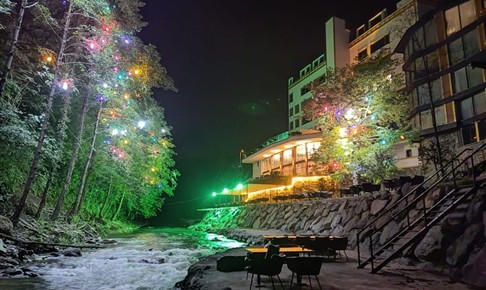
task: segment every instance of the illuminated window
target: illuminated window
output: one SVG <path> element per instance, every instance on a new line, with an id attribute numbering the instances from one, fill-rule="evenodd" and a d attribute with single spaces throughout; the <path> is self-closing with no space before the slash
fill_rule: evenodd
<path id="1" fill-rule="evenodd" d="M 475 5 L 474 0 L 470 0 L 460 5 L 450 9 L 445 12 L 447 34 L 448 36 L 458 31 L 462 28 L 475 21 L 476 17 Z"/>
<path id="2" fill-rule="evenodd" d="M 321 145 L 320 142 L 311 142 L 306 144 L 307 148 L 308 159 L 309 158 L 310 158 L 316 153 L 317 153 L 320 146 Z"/>
<path id="3" fill-rule="evenodd" d="M 270 159 L 268 158 L 264 159 L 263 159 L 261 163 L 261 171 L 262 173 L 269 172 L 270 170 Z"/>
<path id="4" fill-rule="evenodd" d="M 300 161 L 305 160 L 306 149 L 305 144 L 300 145 L 296 146 L 296 161 Z"/>
<path id="5" fill-rule="evenodd" d="M 448 35 L 450 35 L 460 30 L 460 27 L 459 10 L 457 6 L 445 11 L 446 25 L 447 36 Z"/>
<path id="6" fill-rule="evenodd" d="M 288 149 L 283 152 L 283 165 L 287 165 L 292 163 L 292 149 Z"/>
<path id="7" fill-rule="evenodd" d="M 272 165 L 272 169 L 279 168 L 281 163 L 280 160 L 280 154 L 276 154 L 271 157 Z"/>
<path id="8" fill-rule="evenodd" d="M 474 0 L 470 0 L 460 5 L 459 7 L 461 22 L 461 26 L 464 27 L 471 23 L 476 19 L 475 2 Z"/>

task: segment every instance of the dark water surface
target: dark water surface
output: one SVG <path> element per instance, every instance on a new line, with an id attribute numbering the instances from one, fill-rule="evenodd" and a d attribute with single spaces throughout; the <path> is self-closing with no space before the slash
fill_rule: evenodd
<path id="1" fill-rule="evenodd" d="M 175 289 L 174 284 L 186 277 L 188 267 L 201 258 L 229 248 L 242 247 L 242 243 L 227 239 L 223 236 L 192 231 L 181 228 L 156 228 L 152 229 L 143 229 L 128 235 L 114 236 L 118 244 L 105 249 L 93 250 L 85 250 L 82 257 L 51 257 L 46 260 L 27 266 L 41 275 L 37 278 L 17 278 L 0 280 L 0 290 L 37 289 L 91 289 L 95 290 L 114 289 L 165 289 Z"/>

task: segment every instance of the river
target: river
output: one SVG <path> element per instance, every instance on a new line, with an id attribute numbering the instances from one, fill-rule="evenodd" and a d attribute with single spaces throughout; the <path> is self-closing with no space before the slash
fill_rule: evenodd
<path id="1" fill-rule="evenodd" d="M 90 289 L 94 290 L 115 289 L 125 290 L 134 289 L 140 290 L 157 289 L 164 290 L 177 289 L 173 286 L 186 276 L 189 266 L 201 258 L 231 248 L 241 247 L 245 244 L 227 239 L 223 236 L 192 231 L 181 228 L 156 228 L 152 229 L 143 229 L 128 235 L 114 236 L 118 243 L 105 249 L 91 250 L 84 250 L 81 257 L 50 257 L 41 262 L 36 263 L 26 266 L 39 274 L 39 278 L 17 278 L 0 280 L 0 290 L 25 290 L 29 289 L 40 290 Z"/>

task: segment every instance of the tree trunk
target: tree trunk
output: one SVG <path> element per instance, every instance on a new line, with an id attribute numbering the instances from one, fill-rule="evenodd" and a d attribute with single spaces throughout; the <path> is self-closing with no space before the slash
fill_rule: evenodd
<path id="1" fill-rule="evenodd" d="M 83 135 L 84 127 L 84 122 L 87 111 L 88 98 L 90 93 L 89 89 L 83 98 L 81 111 L 80 120 L 79 119 L 80 124 L 76 138 L 74 147 L 72 153 L 71 158 L 66 175 L 63 186 L 62 190 L 59 197 L 58 202 L 56 205 L 57 215 L 55 216 L 56 210 L 53 212 L 53 216 L 51 216 L 52 219 L 57 218 L 60 210 L 63 204 L 65 195 L 70 184 L 72 176 L 77 159 Z M 67 215 L 69 216 L 72 214 L 70 209 Z"/>
<path id="2" fill-rule="evenodd" d="M 80 185 L 77 192 L 76 198 L 69 211 L 67 216 L 71 216 L 77 213 L 81 207 L 82 203 L 82 195 L 84 197 L 87 178 L 91 163 L 95 152 L 95 148 L 97 136 L 98 132 L 97 132 L 99 125 L 103 104 L 104 103 L 100 102 L 97 116 L 91 140 L 91 144 L 90 149 L 84 168 L 81 178 Z"/>
<path id="3" fill-rule="evenodd" d="M 125 192 L 124 190 L 122 193 L 122 196 L 120 202 L 116 211 L 112 219 L 112 221 L 115 221 L 120 211 L 124 200 Z"/>
<path id="4" fill-rule="evenodd" d="M 98 216 L 101 220 L 103 217 L 103 213 L 105 209 L 108 202 L 108 199 L 111 194 L 112 184 L 112 178 L 111 176 L 110 181 L 109 188 L 104 200 L 102 206 L 98 215 Z"/>
<path id="5" fill-rule="evenodd" d="M 34 156 L 29 173 L 24 186 L 19 203 L 12 217 L 12 223 L 17 224 L 20 216 L 25 206 L 26 200 L 32 188 L 41 157 L 43 146 L 48 127 L 49 120 L 52 109 L 53 100 L 57 84 L 58 84 L 59 72 L 65 49 L 72 15 L 72 10 L 73 2 L 69 1 L 68 10 L 66 14 L 66 21 L 64 26 L 62 39 L 55 68 L 55 73 L 53 81 L 52 81 L 49 94 L 47 98 L 47 104 L 44 113 L 44 117 L 39 135 L 38 143 L 34 152 Z"/>
<path id="6" fill-rule="evenodd" d="M 51 166 L 51 170 L 49 172 L 48 179 L 44 188 L 42 195 L 41 200 L 39 204 L 38 209 L 35 215 L 36 220 L 37 219 L 40 218 L 41 215 L 47 201 L 48 193 L 53 182 L 54 178 L 54 170 Z"/>
<path id="7" fill-rule="evenodd" d="M 0 80 L 0 97 L 2 97 L 6 84 L 9 73 L 10 73 L 14 55 L 18 44 L 18 40 L 23 20 L 25 11 L 27 4 L 28 0 L 23 0 L 20 4 L 20 8 L 19 13 L 14 31 L 13 39 L 12 40 L 7 57 Z"/>

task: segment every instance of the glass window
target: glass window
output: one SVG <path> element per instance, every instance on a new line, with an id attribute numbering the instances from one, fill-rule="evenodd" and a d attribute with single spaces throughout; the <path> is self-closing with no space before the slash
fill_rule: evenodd
<path id="1" fill-rule="evenodd" d="M 292 163 L 292 149 L 288 149 L 283 152 L 283 165 L 287 165 Z"/>
<path id="2" fill-rule="evenodd" d="M 479 139 L 482 140 L 486 139 L 486 120 L 483 120 L 478 123 L 479 135 Z"/>
<path id="3" fill-rule="evenodd" d="M 453 73 L 454 86 L 453 87 L 453 92 L 456 93 L 460 92 L 467 89 L 468 88 L 467 83 L 467 79 L 466 72 L 465 68 L 461 68 Z"/>
<path id="4" fill-rule="evenodd" d="M 468 98 L 460 102 L 462 117 L 463 120 L 466 119 L 470 118 L 474 116 L 474 110 L 473 105 L 472 98 Z"/>
<path id="5" fill-rule="evenodd" d="M 424 84 L 419 85 L 417 89 L 418 89 L 419 106 L 423 105 L 428 104 L 430 103 L 429 90 L 428 83 L 424 83 Z"/>
<path id="6" fill-rule="evenodd" d="M 294 108 L 294 112 L 295 114 L 299 113 L 300 109 L 299 105 L 301 104 L 297 104 Z"/>
<path id="7" fill-rule="evenodd" d="M 427 74 L 426 70 L 425 69 L 424 58 L 422 57 L 415 59 L 415 78 L 418 79 L 426 76 Z"/>
<path id="8" fill-rule="evenodd" d="M 467 66 L 466 68 L 468 81 L 468 87 L 470 88 L 484 83 L 483 78 L 483 69 L 481 68 L 472 68 L 471 66 Z"/>
<path id="9" fill-rule="evenodd" d="M 432 128 L 432 120 L 431 111 L 429 110 L 421 112 L 420 111 L 421 128 L 423 129 Z"/>
<path id="10" fill-rule="evenodd" d="M 280 167 L 280 154 L 276 154 L 271 157 L 272 163 L 272 169 L 274 169 Z"/>
<path id="11" fill-rule="evenodd" d="M 431 82 L 431 87 L 433 100 L 436 101 L 442 98 L 443 96 L 442 83 L 440 78 Z"/>
<path id="12" fill-rule="evenodd" d="M 364 59 L 368 56 L 367 50 L 366 48 L 362 50 L 363 51 L 358 52 L 358 61 L 360 61 Z"/>
<path id="13" fill-rule="evenodd" d="M 431 73 L 439 71 L 439 55 L 438 51 L 435 51 L 427 55 L 427 62 L 429 73 Z"/>
<path id="14" fill-rule="evenodd" d="M 423 28 L 421 28 L 415 31 L 413 39 L 414 39 L 414 49 L 415 51 L 419 51 L 424 49 L 426 48 L 425 41 L 425 37 L 424 33 Z"/>
<path id="15" fill-rule="evenodd" d="M 477 141 L 476 133 L 474 124 L 469 125 L 465 126 L 462 128 L 463 142 L 464 145 L 472 143 Z"/>
<path id="16" fill-rule="evenodd" d="M 412 103 L 412 109 L 417 107 L 418 105 L 418 98 L 417 91 L 418 90 L 414 89 L 411 96 L 412 100 L 411 105 Z"/>
<path id="17" fill-rule="evenodd" d="M 300 145 L 296 146 L 296 161 L 300 161 L 305 160 L 306 150 L 305 144 Z"/>
<path id="18" fill-rule="evenodd" d="M 459 6 L 461 21 L 461 26 L 464 27 L 471 23 L 476 19 L 475 2 L 474 0 L 469 0 Z"/>
<path id="19" fill-rule="evenodd" d="M 462 38 L 458 38 L 458 39 L 454 41 L 449 44 L 449 56 L 451 64 L 455 64 L 462 60 L 464 57 L 464 50 L 462 42 Z"/>
<path id="20" fill-rule="evenodd" d="M 290 108 L 289 111 L 289 116 L 293 116 L 293 108 Z"/>
<path id="21" fill-rule="evenodd" d="M 439 106 L 435 108 L 435 112 L 436 124 L 439 126 L 445 124 L 446 124 L 445 112 L 444 111 L 444 106 Z"/>
<path id="22" fill-rule="evenodd" d="M 289 103 L 293 102 L 293 93 L 290 93 L 289 96 Z"/>
<path id="23" fill-rule="evenodd" d="M 486 112 L 486 95 L 484 91 L 478 94 L 473 97 L 474 103 L 475 114 L 478 115 L 483 113 Z"/>
<path id="24" fill-rule="evenodd" d="M 479 40 L 479 36 L 477 30 L 473 30 L 464 35 L 464 51 L 465 57 L 469 57 L 474 55 L 478 53 L 480 51 Z"/>
<path id="25" fill-rule="evenodd" d="M 308 159 L 309 158 L 311 158 L 313 154 L 317 153 L 320 146 L 321 145 L 320 142 L 311 142 L 306 144 L 307 148 Z"/>
<path id="26" fill-rule="evenodd" d="M 289 122 L 289 130 L 293 130 L 294 129 L 293 124 L 293 122 Z"/>
<path id="27" fill-rule="evenodd" d="M 268 158 L 262 160 L 261 167 L 262 173 L 266 172 L 270 170 L 270 159 Z"/>
<path id="28" fill-rule="evenodd" d="M 435 23 L 435 19 L 432 19 L 426 23 L 425 26 L 425 33 L 426 45 L 429 46 L 430 46 L 437 43 L 438 40 L 437 35 L 436 27 Z"/>
<path id="29" fill-rule="evenodd" d="M 446 28 L 447 34 L 448 36 L 460 30 L 459 10 L 457 6 L 445 11 L 445 15 L 446 21 Z"/>
<path id="30" fill-rule="evenodd" d="M 300 119 L 296 119 L 295 122 L 295 128 L 301 127 L 300 126 Z"/>
<path id="31" fill-rule="evenodd" d="M 370 53 L 372 54 L 378 50 L 382 48 L 386 45 L 390 43 L 389 35 L 386 35 L 386 36 L 382 38 L 376 42 L 372 44 L 371 43 L 370 49 Z"/>

